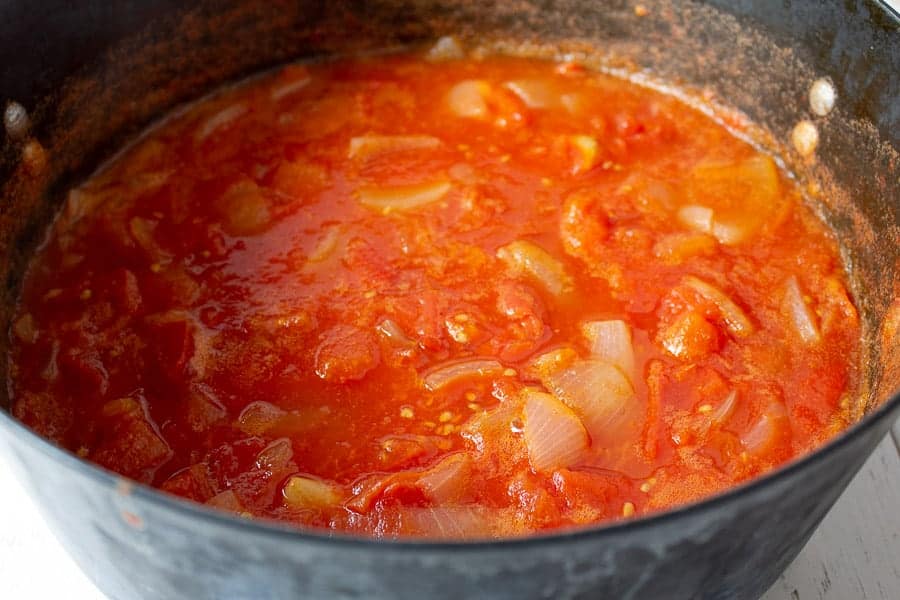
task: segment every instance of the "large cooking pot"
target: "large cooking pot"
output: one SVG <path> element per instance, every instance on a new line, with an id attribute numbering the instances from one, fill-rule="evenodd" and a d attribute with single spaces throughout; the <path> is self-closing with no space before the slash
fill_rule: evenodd
<path id="1" fill-rule="evenodd" d="M 878 2 L 861 0 L 818 2 L 643 2 L 648 14 L 626 1 L 522 0 L 501 4 L 469 1 L 383 0 L 352 2 L 204 2 L 186 9 L 176 0 L 65 1 L 0 2 L 0 100 L 17 102 L 29 112 L 31 128 L 13 122 L 0 154 L 0 180 L 4 185 L 0 223 L 0 323 L 7 330 L 23 267 L 60 201 L 60 192 L 166 109 L 224 82 L 287 60 L 406 46 L 447 34 L 486 44 L 511 40 L 547 44 L 581 53 L 594 66 L 645 70 L 650 76 L 695 90 L 709 89 L 717 99 L 746 113 L 771 133 L 765 143 L 783 152 L 787 165 L 801 181 L 821 182 L 809 199 L 839 234 L 865 329 L 859 422 L 819 451 L 727 493 L 662 514 L 613 525 L 498 542 L 387 542 L 303 532 L 276 524 L 246 521 L 171 497 L 109 473 L 47 443 L 0 411 L 0 429 L 10 458 L 62 543 L 99 587 L 114 598 L 467 598 L 755 598 L 765 591 L 797 553 L 900 412 L 900 116 L 900 32 L 897 15 Z M 794 123 L 812 118 L 822 135 L 816 161 L 803 161 L 785 145 Z M 834 84 L 837 106 L 826 118 L 813 115 L 807 101 L 810 84 L 822 76 Z"/>

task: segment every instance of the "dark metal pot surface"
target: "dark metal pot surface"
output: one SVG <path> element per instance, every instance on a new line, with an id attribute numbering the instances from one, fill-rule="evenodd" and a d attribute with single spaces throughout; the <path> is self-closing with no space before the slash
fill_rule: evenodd
<path id="1" fill-rule="evenodd" d="M 20 102 L 31 114 L 31 139 L 41 142 L 47 161 L 39 169 L 19 161 L 28 136 L 5 139 L 0 155 L 3 202 L 0 214 L 0 324 L 7 329 L 24 265 L 58 206 L 62 190 L 168 108 L 225 82 L 291 59 L 408 46 L 449 33 L 477 43 L 528 41 L 584 53 L 591 65 L 644 69 L 654 77 L 694 89 L 707 88 L 770 132 L 762 142 L 780 151 L 801 182 L 816 178 L 822 192 L 809 199 L 839 234 L 852 274 L 854 295 L 865 325 L 864 383 L 859 402 L 860 422 L 816 453 L 725 494 L 659 515 L 610 526 L 509 541 L 476 543 L 383 542 L 302 532 L 278 525 L 236 519 L 123 480 L 45 442 L 0 410 L 1 439 L 18 472 L 63 544 L 101 589 L 115 599 L 236 598 L 756 598 L 767 589 L 796 554 L 900 412 L 900 158 L 900 20 L 878 1 L 816 2 L 643 2 L 650 14 L 638 18 L 631 1 L 521 0 L 504 4 L 394 0 L 332 4 L 309 2 L 204 2 L 186 9 L 173 0 L 139 0 L 31 3 L 13 0 L 0 4 L 0 100 Z M 780 144 L 800 118 L 814 118 L 821 134 L 817 163 L 804 162 Z M 831 79 L 839 95 L 836 109 L 825 118 L 812 117 L 806 99 L 810 83 L 819 76 Z M 2 338 L 0 351 L 5 357 L 9 342 Z"/>

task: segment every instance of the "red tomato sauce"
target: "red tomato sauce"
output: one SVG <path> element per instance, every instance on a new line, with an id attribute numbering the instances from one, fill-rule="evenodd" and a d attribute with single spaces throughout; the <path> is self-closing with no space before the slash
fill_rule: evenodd
<path id="1" fill-rule="evenodd" d="M 16 417 L 55 443 L 113 471 L 177 495 L 243 515 L 371 536 L 496 537 L 641 516 L 717 493 L 808 452 L 849 424 L 848 394 L 855 388 L 860 329 L 835 241 L 771 159 L 709 117 L 673 97 L 569 64 L 502 57 L 440 61 L 408 55 L 289 67 L 222 91 L 167 118 L 70 194 L 27 274 L 12 332 L 11 386 Z"/>

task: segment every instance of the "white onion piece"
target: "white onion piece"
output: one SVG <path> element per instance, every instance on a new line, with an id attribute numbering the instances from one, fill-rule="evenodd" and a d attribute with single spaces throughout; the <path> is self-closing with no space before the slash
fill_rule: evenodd
<path id="1" fill-rule="evenodd" d="M 716 305 L 729 330 L 738 337 L 745 337 L 753 333 L 754 327 L 744 311 L 733 302 L 730 298 L 717 288 L 693 276 L 687 276 L 683 280 L 684 284 L 696 291 L 703 297 Z"/>
<path id="2" fill-rule="evenodd" d="M 351 138 L 348 153 L 348 159 L 362 159 L 381 154 L 406 151 L 435 149 L 441 146 L 441 142 L 438 138 L 427 135 L 380 135 L 369 134 Z"/>
<path id="3" fill-rule="evenodd" d="M 560 105 L 560 95 L 547 80 L 536 79 L 523 79 L 505 82 L 504 86 L 515 94 L 528 108 L 535 109 L 543 109 L 554 108 Z"/>
<path id="4" fill-rule="evenodd" d="M 576 158 L 572 168 L 572 173 L 575 174 L 585 172 L 591 169 L 597 164 L 598 154 L 598 142 L 594 137 L 586 135 L 569 135 L 568 141 L 572 148 L 574 148 L 580 156 Z"/>
<path id="5" fill-rule="evenodd" d="M 465 452 L 448 456 L 422 474 L 418 481 L 418 485 L 429 500 L 439 504 L 446 504 L 458 502 L 466 495 L 468 482 L 472 472 L 473 463 L 472 458 Z"/>
<path id="6" fill-rule="evenodd" d="M 769 451 L 786 429 L 788 417 L 786 407 L 780 402 L 771 402 L 759 419 L 745 435 L 741 436 L 741 441 L 746 451 L 752 455 L 760 455 Z"/>
<path id="7" fill-rule="evenodd" d="M 505 368 L 500 362 L 490 359 L 468 359 L 447 365 L 441 366 L 429 372 L 424 378 L 423 382 L 426 389 L 430 391 L 435 391 L 469 378 L 482 378 L 494 376 L 501 374 Z"/>
<path id="8" fill-rule="evenodd" d="M 321 239 L 312 252 L 307 258 L 307 263 L 320 263 L 332 256 L 337 249 L 340 241 L 341 228 L 336 225 L 327 227 Z"/>
<path id="9" fill-rule="evenodd" d="M 437 62 L 461 59 L 465 57 L 464 51 L 458 41 L 453 36 L 441 36 L 426 54 L 426 60 L 433 62 Z"/>
<path id="10" fill-rule="evenodd" d="M 707 207 L 692 204 L 680 207 L 677 213 L 677 218 L 682 224 L 691 229 L 703 233 L 713 233 L 713 221 L 714 215 L 713 210 Z"/>
<path id="11" fill-rule="evenodd" d="M 573 286 L 573 280 L 565 270 L 564 265 L 542 248 L 531 242 L 523 240 L 518 240 L 498 249 L 496 253 L 497 258 L 503 262 L 514 277 L 518 277 L 524 274 L 531 276 L 553 295 L 559 296 L 572 290 Z"/>
<path id="12" fill-rule="evenodd" d="M 410 347 L 415 346 L 415 342 L 409 338 L 397 323 L 391 319 L 386 318 L 376 325 L 376 330 L 389 341 L 396 346 L 405 347 Z"/>
<path id="13" fill-rule="evenodd" d="M 272 90 L 270 95 L 272 100 L 278 101 L 299 91 L 306 87 L 311 81 L 311 77 L 306 77 L 277 86 Z"/>
<path id="14" fill-rule="evenodd" d="M 485 98 L 490 92 L 490 86 L 487 82 L 479 80 L 464 80 L 453 86 L 448 93 L 446 100 L 451 111 L 460 117 L 469 118 L 485 118 L 488 113 L 488 106 Z"/>
<path id="15" fill-rule="evenodd" d="M 525 421 L 523 435 L 532 467 L 539 472 L 549 472 L 559 468 L 567 467 L 577 462 L 589 445 L 588 435 L 579 417 L 567 406 L 550 394 L 527 390 L 524 394 L 525 399 L 524 414 Z"/>
<path id="16" fill-rule="evenodd" d="M 294 508 L 326 508 L 338 505 L 341 501 L 343 494 L 338 486 L 312 477 L 299 475 L 290 477 L 282 489 L 282 494 L 286 503 Z"/>
<path id="17" fill-rule="evenodd" d="M 241 103 L 231 105 L 222 109 L 206 119 L 198 129 L 195 135 L 195 140 L 199 142 L 203 141 L 217 130 L 233 122 L 248 112 L 248 107 Z"/>
<path id="18" fill-rule="evenodd" d="M 445 180 L 427 183 L 386 187 L 370 188 L 361 188 L 357 194 L 360 203 L 367 207 L 380 210 L 385 213 L 395 210 L 403 211 L 418 208 L 436 202 L 445 196 L 451 190 L 451 184 Z"/>
<path id="19" fill-rule="evenodd" d="M 635 374 L 635 360 L 630 327 L 623 320 L 588 321 L 581 325 L 582 332 L 589 343 L 590 350 L 593 357 L 602 360 L 619 368 L 633 385 Z"/>
<path id="20" fill-rule="evenodd" d="M 488 537 L 491 533 L 493 522 L 488 511 L 477 506 L 419 507 L 403 507 L 398 508 L 402 526 L 411 532 L 429 538 L 457 538 Z"/>
<path id="21" fill-rule="evenodd" d="M 737 390 L 732 390 L 721 403 L 709 416 L 712 422 L 721 425 L 725 423 L 730 418 L 737 406 L 737 399 L 738 397 Z"/>
<path id="22" fill-rule="evenodd" d="M 580 417 L 594 444 L 608 445 L 622 438 L 625 433 L 633 427 L 638 416 L 632 387 L 625 375 L 616 367 L 596 359 L 579 360 L 567 368 L 549 375 L 544 383 L 553 394 L 567 405 Z"/>
<path id="23" fill-rule="evenodd" d="M 820 333 L 816 325 L 814 317 L 804 299 L 796 278 L 793 274 L 786 282 L 782 310 L 787 313 L 803 342 L 807 344 L 814 344 L 819 342 L 821 338 Z"/>

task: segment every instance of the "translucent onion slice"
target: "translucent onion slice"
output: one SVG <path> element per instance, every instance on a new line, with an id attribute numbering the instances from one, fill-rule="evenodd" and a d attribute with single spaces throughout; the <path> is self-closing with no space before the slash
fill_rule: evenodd
<path id="1" fill-rule="evenodd" d="M 498 249 L 496 255 L 506 266 L 514 277 L 525 275 L 532 277 L 554 296 L 559 296 L 573 290 L 573 281 L 561 262 L 556 259 L 545 250 L 533 243 L 525 240 L 518 240 Z"/>
<path id="2" fill-rule="evenodd" d="M 469 454 L 462 452 L 447 456 L 435 465 L 422 473 L 418 481 L 418 485 L 429 500 L 439 504 L 449 504 L 456 503 L 464 499 L 468 492 L 467 485 L 472 473 L 473 461 Z"/>
<path id="3" fill-rule="evenodd" d="M 522 79 L 505 82 L 504 86 L 515 94 L 528 108 L 535 109 L 548 109 L 557 107 L 561 104 L 560 94 L 551 83 L 545 80 L 537 79 Z"/>
<path id="4" fill-rule="evenodd" d="M 619 368 L 633 385 L 635 374 L 635 361 L 631 330 L 628 324 L 621 320 L 608 320 L 604 321 L 593 321 L 583 323 L 581 327 L 583 334 L 588 341 L 592 356 Z"/>
<path id="5" fill-rule="evenodd" d="M 452 186 L 447 180 L 416 184 L 384 187 L 365 187 L 358 190 L 357 195 L 359 202 L 365 206 L 379 210 L 385 213 L 396 210 L 403 211 L 418 208 L 440 200 L 449 192 Z"/>
<path id="6" fill-rule="evenodd" d="M 581 419 L 594 444 L 605 446 L 611 445 L 624 438 L 632 431 L 641 415 L 635 402 L 633 389 L 627 378 L 618 368 L 600 360 L 589 359 L 577 361 L 568 368 L 552 374 L 544 381 L 544 385 L 558 398 L 571 408 Z"/>
<path id="7" fill-rule="evenodd" d="M 351 138 L 348 153 L 348 159 L 363 159 L 382 154 L 405 151 L 434 149 L 441 146 L 441 142 L 438 138 L 427 135 L 379 135 L 370 134 Z"/>
<path id="8" fill-rule="evenodd" d="M 312 252 L 307 258 L 307 263 L 319 263 L 325 261 L 333 255 L 338 248 L 341 237 L 341 227 L 336 225 L 326 227 L 323 235 Z"/>
<path id="9" fill-rule="evenodd" d="M 793 274 L 785 283 L 785 289 L 782 309 L 790 318 L 796 330 L 803 342 L 809 345 L 817 343 L 822 339 L 813 315 L 805 301 L 796 278 Z"/>
<path id="10" fill-rule="evenodd" d="M 239 103 L 225 107 L 206 119 L 197 130 L 195 134 L 195 140 L 200 143 L 218 130 L 232 123 L 247 113 L 249 109 L 243 104 Z"/>
<path id="11" fill-rule="evenodd" d="M 679 208 L 677 212 L 677 217 L 680 222 L 687 227 L 695 231 L 708 234 L 713 232 L 713 222 L 714 214 L 712 209 L 698 205 L 686 205 Z"/>
<path id="12" fill-rule="evenodd" d="M 476 506 L 418 507 L 409 507 L 403 506 L 398 509 L 402 527 L 410 533 L 430 538 L 452 539 L 485 537 L 489 537 L 494 525 L 494 520 L 490 518 L 492 511 Z"/>
<path id="13" fill-rule="evenodd" d="M 781 402 L 773 401 L 767 407 L 758 420 L 745 435 L 741 436 L 741 442 L 748 453 L 755 456 L 760 456 L 768 453 L 778 444 L 790 437 L 790 425 L 786 408 Z"/>
<path id="14" fill-rule="evenodd" d="M 725 424 L 734 412 L 737 406 L 738 395 L 737 390 L 732 390 L 715 410 L 709 415 L 712 422 L 721 425 Z"/>
<path id="15" fill-rule="evenodd" d="M 524 414 L 525 419 L 523 434 L 532 468 L 540 472 L 548 472 L 571 465 L 577 462 L 589 445 L 588 435 L 579 417 L 568 407 L 550 394 L 529 390 L 523 393 L 525 397 Z"/>
<path id="16" fill-rule="evenodd" d="M 426 54 L 426 60 L 433 62 L 439 62 L 451 60 L 456 60 L 464 58 L 465 54 L 459 42 L 453 36 L 441 36 L 434 44 Z"/>
<path id="17" fill-rule="evenodd" d="M 407 348 L 415 347 L 415 341 L 408 337 L 402 329 L 394 320 L 385 318 L 376 325 L 376 330 L 389 341 L 393 344 L 400 347 Z"/>
<path id="18" fill-rule="evenodd" d="M 436 391 L 453 384 L 472 378 L 481 378 L 497 376 L 503 372 L 504 368 L 500 362 L 490 359 L 467 359 L 465 360 L 442 365 L 430 371 L 423 379 L 424 387 L 430 391 Z"/>
<path id="19" fill-rule="evenodd" d="M 311 82 L 311 77 L 307 76 L 280 85 L 272 89 L 270 96 L 272 100 L 277 101 L 294 94 L 303 89 Z"/>
<path id="20" fill-rule="evenodd" d="M 286 503 L 290 506 L 296 508 L 308 508 L 319 509 L 332 507 L 338 505 L 343 497 L 343 493 L 337 485 L 323 481 L 314 477 L 297 475 L 290 477 L 282 489 L 282 494 Z"/>
<path id="21" fill-rule="evenodd" d="M 485 118 L 488 114 L 488 106 L 485 98 L 490 94 L 490 85 L 486 81 L 478 80 L 464 80 L 453 86 L 447 94 L 446 100 L 451 111 L 459 117 L 470 118 Z"/>
<path id="22" fill-rule="evenodd" d="M 585 172 L 593 168 L 598 163 L 598 142 L 594 137 L 586 135 L 571 135 L 567 138 L 570 145 L 576 152 L 576 158 L 571 170 L 573 174 Z"/>
<path id="23" fill-rule="evenodd" d="M 693 276 L 685 276 L 683 283 L 694 290 L 707 300 L 716 305 L 730 332 L 739 337 L 745 337 L 753 333 L 754 328 L 752 323 L 742 309 L 735 304 L 729 297 L 716 287 Z"/>

